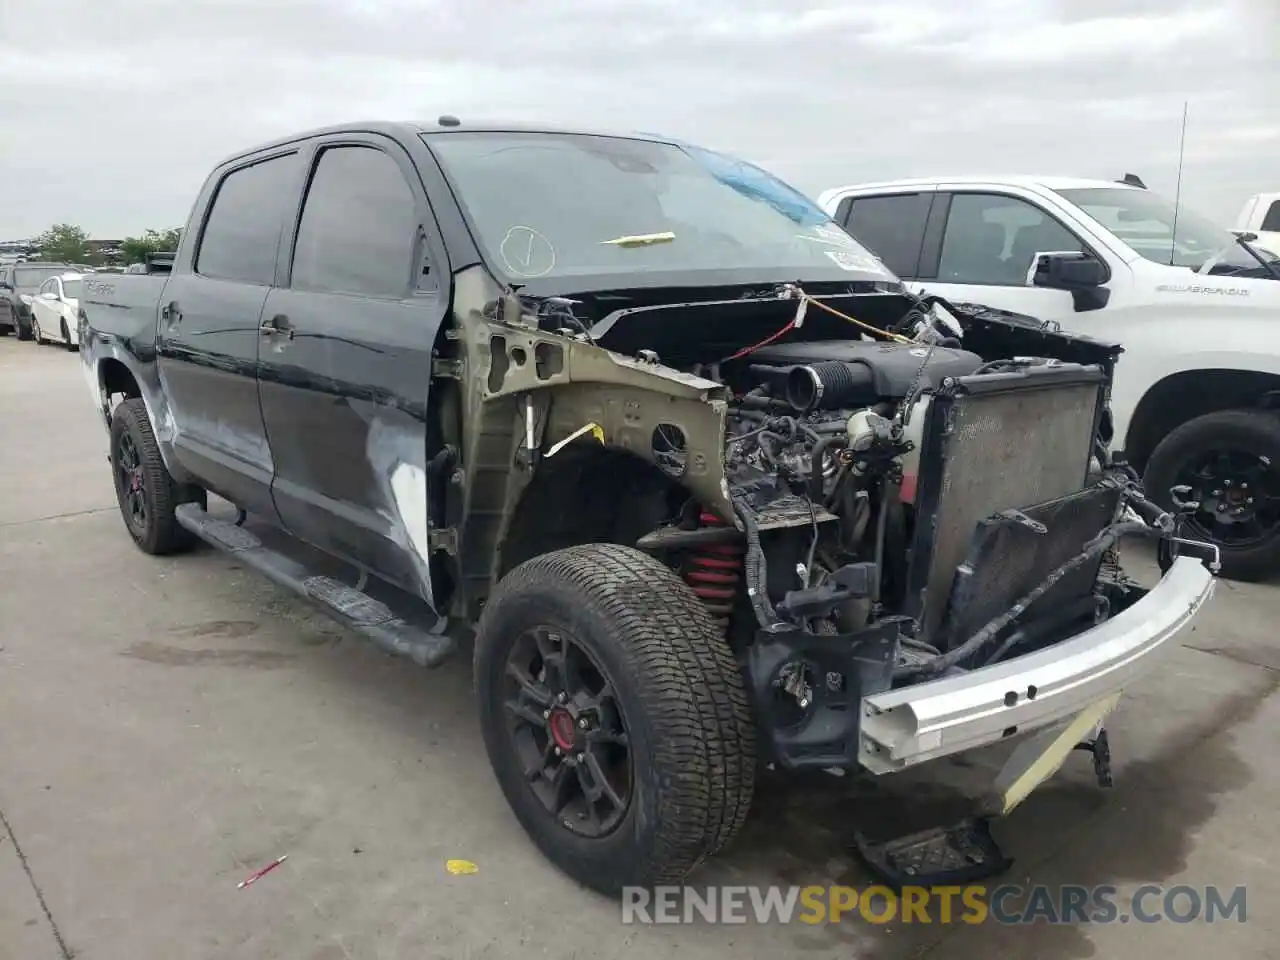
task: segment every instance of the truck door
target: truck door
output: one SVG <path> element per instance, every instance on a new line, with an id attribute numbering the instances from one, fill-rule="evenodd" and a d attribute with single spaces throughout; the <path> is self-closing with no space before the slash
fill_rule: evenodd
<path id="1" fill-rule="evenodd" d="M 310 174 L 294 236 L 286 239 L 290 253 L 287 280 L 269 293 L 263 313 L 259 370 L 262 411 L 274 463 L 273 496 L 285 527 L 296 536 L 331 553 L 347 558 L 430 601 L 426 464 L 440 443 L 428 413 L 433 345 L 448 303 L 442 251 L 428 252 L 429 237 L 438 237 L 421 182 L 407 154 L 391 140 L 374 135 L 344 135 L 317 141 L 308 159 Z"/>
<path id="2" fill-rule="evenodd" d="M 922 253 L 919 276 L 924 289 L 955 302 L 972 302 L 1077 326 L 1074 302 L 1069 291 L 1032 286 L 1027 282 L 1036 253 L 1081 252 L 1096 256 L 1083 240 L 1046 210 L 1022 198 L 995 192 L 938 193 L 933 215 L 943 218 L 944 225 L 933 243 L 927 243 Z"/>
<path id="3" fill-rule="evenodd" d="M 248 510 L 277 519 L 270 495 L 272 464 L 259 404 L 256 374 L 260 314 L 275 277 L 285 211 L 295 206 L 301 168 L 297 150 L 247 161 L 212 176 L 195 208 L 206 212 L 202 223 L 193 223 L 188 229 L 199 233 L 185 244 L 161 297 L 157 344 L 159 372 L 173 421 L 175 453 L 179 461 L 214 491 Z"/>

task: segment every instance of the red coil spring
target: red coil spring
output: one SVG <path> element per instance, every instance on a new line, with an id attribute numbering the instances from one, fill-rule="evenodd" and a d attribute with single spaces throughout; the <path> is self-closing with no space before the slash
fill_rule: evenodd
<path id="1" fill-rule="evenodd" d="M 684 578 L 696 594 L 705 604 L 723 630 L 728 630 L 730 614 L 742 580 L 744 547 L 738 544 L 705 545 L 690 553 L 685 569 Z M 725 526 L 724 522 L 715 514 L 705 510 L 700 513 L 700 523 L 702 527 Z"/>

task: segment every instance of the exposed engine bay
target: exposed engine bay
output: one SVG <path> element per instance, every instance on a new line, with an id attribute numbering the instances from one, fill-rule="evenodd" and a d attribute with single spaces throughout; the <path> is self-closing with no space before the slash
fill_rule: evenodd
<path id="1" fill-rule="evenodd" d="M 885 288 L 806 289 L 783 283 L 722 298 L 679 299 L 662 289 L 541 301 L 540 325 L 646 363 L 659 363 L 720 387 L 727 398 L 722 451 L 701 449 L 655 428 L 651 460 L 675 479 L 692 459 L 722 458 L 724 486 L 717 510 L 695 497 L 668 501 L 667 521 L 646 525 L 634 544 L 675 568 L 717 620 L 745 670 L 756 713 L 778 760 L 789 767 L 857 764 L 860 705 L 865 697 L 988 668 L 1069 640 L 1125 611 L 1148 593 L 1120 570 L 1117 545 L 1126 536 L 1158 540 L 1162 566 L 1172 562 L 1186 504 L 1177 489 L 1173 514 L 1148 501 L 1132 468 L 1111 458 L 1109 392 L 1121 346 L 1071 334 L 1032 317 Z"/>
<path id="2" fill-rule="evenodd" d="M 1130 468 L 1110 461 L 1107 398 L 1119 346 L 1065 334 L 1032 318 L 934 300 L 919 302 L 897 325 L 845 327 L 846 339 L 772 337 L 715 363 L 690 365 L 693 372 L 730 388 L 724 471 L 738 522 L 734 527 L 691 503 L 680 521 L 645 537 L 638 546 L 665 555 L 716 614 L 749 667 L 757 701 L 788 764 L 832 763 L 841 749 L 842 712 L 857 704 L 863 694 L 992 665 L 1068 638 L 1133 604 L 1144 592 L 1118 569 L 1116 543 L 1127 534 L 1171 537 L 1177 520 L 1146 500 Z"/>

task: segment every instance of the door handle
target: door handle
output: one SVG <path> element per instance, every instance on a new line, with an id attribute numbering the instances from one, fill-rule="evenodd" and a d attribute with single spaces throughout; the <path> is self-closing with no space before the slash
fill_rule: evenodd
<path id="1" fill-rule="evenodd" d="M 289 324 L 288 317 L 283 314 L 277 314 L 267 321 L 260 324 L 259 329 L 260 335 L 267 336 L 278 334 L 282 334 L 289 340 L 293 340 L 295 336 L 295 331 Z"/>
<path id="2" fill-rule="evenodd" d="M 176 326 L 181 321 L 182 315 L 180 310 L 176 301 L 171 301 L 164 306 L 162 310 L 162 318 L 166 324 L 170 327 Z"/>

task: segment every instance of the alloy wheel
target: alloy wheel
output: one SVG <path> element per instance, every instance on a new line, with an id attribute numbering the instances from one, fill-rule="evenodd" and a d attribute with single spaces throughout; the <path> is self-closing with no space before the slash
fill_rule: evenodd
<path id="1" fill-rule="evenodd" d="M 133 437 L 128 432 L 121 434 L 117 450 L 117 484 L 126 520 L 132 529 L 140 534 L 146 531 L 148 519 L 146 499 L 145 474 L 140 453 Z"/>
<path id="2" fill-rule="evenodd" d="M 629 806 L 634 780 L 626 723 L 610 679 L 586 647 L 563 631 L 540 626 L 525 630 L 512 645 L 506 660 L 504 702 L 509 743 L 531 790 L 552 817 L 573 834 L 594 839 L 610 834 L 623 819 Z"/>
<path id="3" fill-rule="evenodd" d="M 1212 450 L 1188 462 L 1179 473 L 1178 482 L 1192 488 L 1191 499 L 1199 501 L 1199 509 L 1188 522 L 1200 535 L 1229 547 L 1249 547 L 1264 542 L 1280 531 L 1280 468 L 1267 457 L 1233 450 Z"/>

